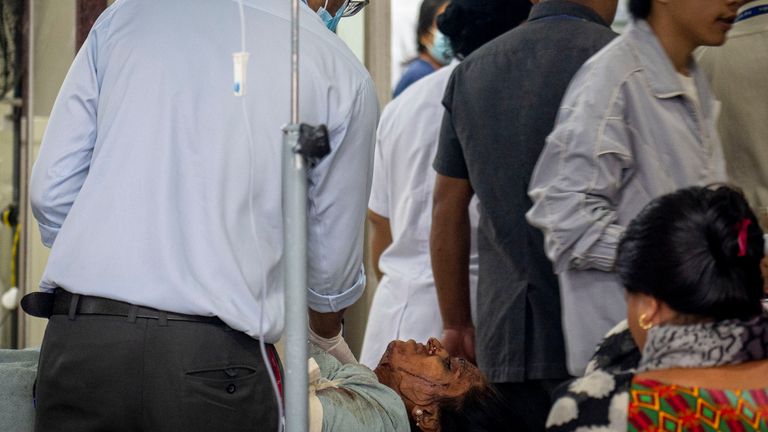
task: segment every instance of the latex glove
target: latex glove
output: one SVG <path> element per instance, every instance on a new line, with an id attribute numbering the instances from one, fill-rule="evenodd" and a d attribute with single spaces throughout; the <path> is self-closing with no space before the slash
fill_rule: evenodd
<path id="1" fill-rule="evenodd" d="M 310 326 L 308 330 L 309 341 L 328 353 L 344 364 L 358 364 L 357 360 L 345 340 L 342 336 L 342 332 L 340 330 L 339 334 L 331 338 L 323 338 L 315 333 Z"/>

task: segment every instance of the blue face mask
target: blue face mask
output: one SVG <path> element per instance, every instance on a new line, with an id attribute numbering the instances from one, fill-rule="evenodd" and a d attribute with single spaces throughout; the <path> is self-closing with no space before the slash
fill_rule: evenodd
<path id="1" fill-rule="evenodd" d="M 328 4 L 328 0 L 326 0 L 325 5 L 319 9 L 318 9 L 317 13 L 323 21 L 328 29 L 335 33 L 339 22 L 342 17 L 345 10 L 350 0 L 346 0 L 337 11 L 336 15 L 332 16 L 326 8 Z"/>
<path id="2" fill-rule="evenodd" d="M 454 53 L 448 38 L 437 29 L 434 35 L 433 42 L 429 50 L 430 55 L 439 63 L 444 66 L 448 64 L 454 58 Z"/>

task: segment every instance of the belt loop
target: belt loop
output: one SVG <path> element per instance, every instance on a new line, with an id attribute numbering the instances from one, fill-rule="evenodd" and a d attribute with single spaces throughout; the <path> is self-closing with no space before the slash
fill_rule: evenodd
<path id="1" fill-rule="evenodd" d="M 70 306 L 69 308 L 68 317 L 70 320 L 74 320 L 77 312 L 77 308 L 79 303 L 80 298 L 80 294 L 73 294 L 70 301 Z"/>
<path id="2" fill-rule="evenodd" d="M 127 321 L 130 323 L 135 323 L 137 318 L 138 308 L 140 308 L 136 305 L 130 305 L 127 317 Z"/>
<path id="3" fill-rule="evenodd" d="M 169 324 L 167 323 L 168 319 L 167 313 L 163 311 L 159 311 L 158 319 L 158 323 L 159 327 L 165 327 Z"/>

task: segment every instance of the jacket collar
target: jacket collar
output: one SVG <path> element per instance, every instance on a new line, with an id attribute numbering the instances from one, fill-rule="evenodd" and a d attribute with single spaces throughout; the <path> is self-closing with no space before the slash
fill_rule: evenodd
<path id="1" fill-rule="evenodd" d="M 551 16 L 566 15 L 572 17 L 581 19 L 608 27 L 609 25 L 599 14 L 592 9 L 583 5 L 567 0 L 547 0 L 534 5 L 531 10 L 528 20 L 529 22 Z"/>
<path id="2" fill-rule="evenodd" d="M 646 71 L 644 75 L 653 93 L 657 98 L 664 99 L 681 96 L 684 92 L 680 78 L 669 57 L 647 21 L 640 19 L 636 19 L 631 22 L 626 31 L 625 36 L 636 56 L 642 68 Z M 707 117 L 711 112 L 711 102 L 709 98 L 707 79 L 693 59 L 689 69 L 697 88 L 702 109 Z"/>
<path id="3" fill-rule="evenodd" d="M 731 30 L 728 34 L 728 39 L 758 32 L 765 32 L 768 28 L 768 15 L 761 15 L 741 21 L 736 22 Z M 738 14 L 740 14 L 750 9 L 768 5 L 768 0 L 756 0 L 747 3 L 739 9 Z"/>

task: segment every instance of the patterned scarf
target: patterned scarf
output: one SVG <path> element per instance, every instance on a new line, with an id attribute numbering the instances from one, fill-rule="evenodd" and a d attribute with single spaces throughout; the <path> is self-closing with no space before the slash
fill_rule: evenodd
<path id="1" fill-rule="evenodd" d="M 768 313 L 749 321 L 731 320 L 691 325 L 665 325 L 653 328 L 648 333 L 647 340 L 637 372 L 673 368 L 690 368 L 711 367 L 741 363 L 768 358 Z"/>

